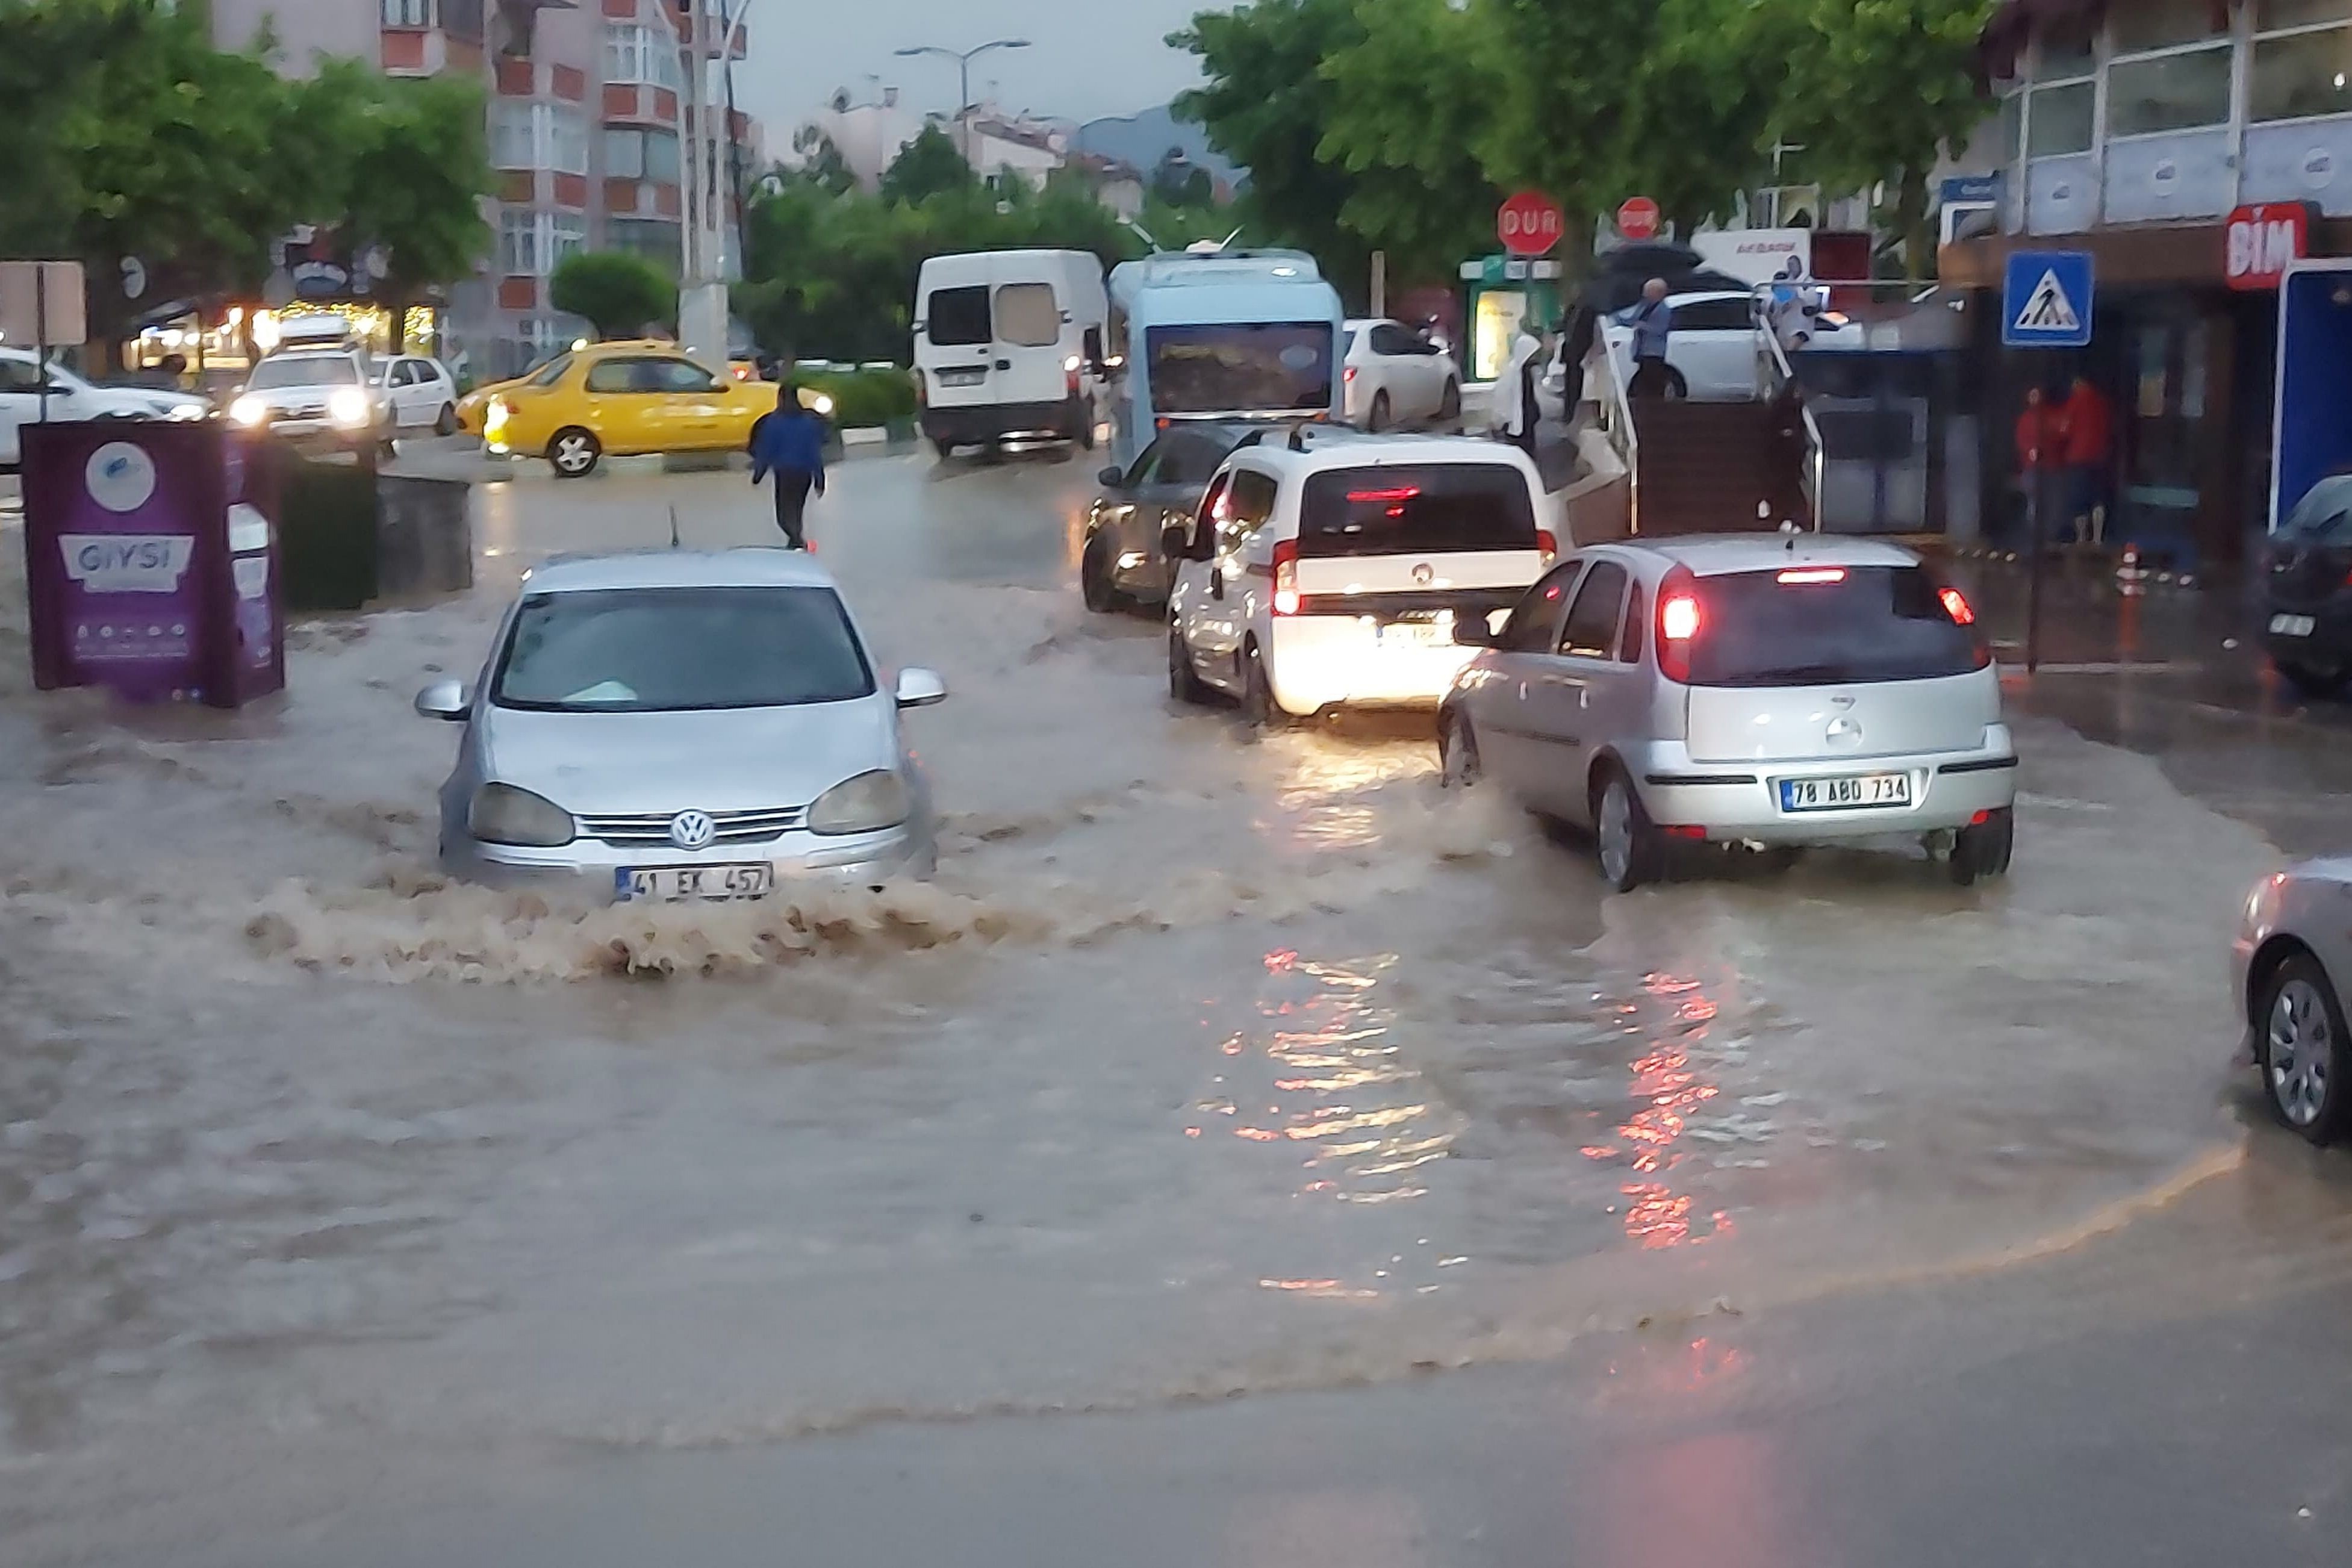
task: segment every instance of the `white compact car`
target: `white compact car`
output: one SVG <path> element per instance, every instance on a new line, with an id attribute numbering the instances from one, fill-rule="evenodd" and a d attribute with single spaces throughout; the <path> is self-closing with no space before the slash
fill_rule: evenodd
<path id="1" fill-rule="evenodd" d="M 1162 553 L 1176 565 L 1170 602 L 1170 689 L 1180 700 L 1202 701 L 1213 688 L 1238 698 L 1252 721 L 1265 722 L 1343 706 L 1432 707 L 1472 655 L 1455 641 L 1456 616 L 1499 616 L 1551 563 L 1560 525 L 1534 464 L 1514 447 L 1463 437 L 1380 437 L 1303 426 L 1286 437 L 1276 432 L 1235 449 L 1209 485 L 1196 517 L 1169 527 Z"/>
<path id="2" fill-rule="evenodd" d="M 257 363 L 229 406 L 231 422 L 247 429 L 263 429 L 297 443 L 357 448 L 373 443 L 388 448 L 396 432 L 391 394 L 372 373 L 364 353 L 353 348 L 301 349 L 271 353 Z"/>
<path id="3" fill-rule="evenodd" d="M 381 383 L 392 405 L 395 424 L 403 430 L 427 428 L 443 437 L 456 434 L 460 426 L 457 405 L 458 395 L 453 376 L 436 359 L 416 355 L 403 355 L 389 360 L 380 367 Z"/>
<path id="4" fill-rule="evenodd" d="M 1433 425 L 1443 429 L 1458 426 L 1463 414 L 1460 373 L 1452 359 L 1432 340 L 1391 320 L 1356 320 L 1345 322 L 1348 346 L 1343 363 L 1345 417 L 1348 423 L 1371 432 L 1405 425 Z"/>
<path id="5" fill-rule="evenodd" d="M 1842 314 L 1818 308 L 1811 297 L 1800 298 L 1790 306 L 1771 306 L 1748 291 L 1713 290 L 1670 295 L 1672 316 L 1667 359 L 1671 395 L 1703 402 L 1752 401 L 1759 395 L 1765 315 L 1769 314 L 1787 351 L 1859 348 L 1862 333 Z M 1605 322 L 1606 340 L 1619 362 L 1630 367 L 1633 330 L 1626 321 L 1613 316 Z"/>
<path id="6" fill-rule="evenodd" d="M 1926 840 L 1962 885 L 2009 868 L 2018 761 L 1990 654 L 1967 600 L 1906 549 L 1874 541 L 1769 534 L 1610 544 L 1580 551 L 1538 582 L 1497 633 L 1473 618 L 1456 618 L 1456 636 L 1485 647 L 1457 679 L 1440 713 L 1440 759 L 1450 784 L 1490 779 L 1538 815 L 1592 827 L 1603 878 L 1619 891 L 1655 879 L 1671 841 L 1747 843 L 1775 849 L 1897 835 Z"/>
<path id="7" fill-rule="evenodd" d="M 193 395 L 148 388 L 100 386 L 53 362 L 44 370 L 35 352 L 0 347 L 0 468 L 13 467 L 21 461 L 19 429 L 44 417 L 44 381 L 47 384 L 46 416 L 52 421 L 121 420 L 202 421 L 211 410 L 205 399 Z"/>

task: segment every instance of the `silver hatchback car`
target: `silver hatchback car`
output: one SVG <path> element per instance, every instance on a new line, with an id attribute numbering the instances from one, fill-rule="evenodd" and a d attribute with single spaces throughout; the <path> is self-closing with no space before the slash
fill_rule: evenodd
<path id="1" fill-rule="evenodd" d="M 1440 713 L 1441 762 L 1450 784 L 1488 776 L 1538 815 L 1591 826 L 1604 879 L 1619 891 L 1654 879 L 1672 841 L 1748 843 L 1772 849 L 1901 835 L 1924 839 L 1962 885 L 2009 868 L 2018 756 L 2002 715 L 1997 672 L 1969 602 L 1906 549 L 1875 541 L 1766 534 L 1617 543 L 1582 549 L 1539 579 L 1497 632 L 1475 615 L 1454 618 L 1456 640 L 1482 648 L 1446 696 Z"/>
<path id="2" fill-rule="evenodd" d="M 866 887 L 931 873 L 938 857 L 928 786 L 901 733 L 900 710 L 942 701 L 945 683 L 929 670 L 905 669 L 887 689 L 830 575 L 808 554 L 776 548 L 704 552 L 667 551 L 556 561 L 531 572 L 503 622 L 477 688 L 440 681 L 417 696 L 417 712 L 467 726 L 440 803 L 442 864 L 452 875 L 497 884 L 557 882 L 621 900 L 681 901 L 762 898 L 787 877 Z"/>
<path id="3" fill-rule="evenodd" d="M 2252 1057 L 2272 1107 L 2284 1122 L 2315 1143 L 2331 1143 L 2352 1131 L 2352 1036 L 2347 1030 L 2339 982 L 2352 978 L 2352 857 L 2309 861 L 2264 879 L 2248 897 L 2234 943 L 2234 970 L 2240 1015 L 2251 1027 Z"/>

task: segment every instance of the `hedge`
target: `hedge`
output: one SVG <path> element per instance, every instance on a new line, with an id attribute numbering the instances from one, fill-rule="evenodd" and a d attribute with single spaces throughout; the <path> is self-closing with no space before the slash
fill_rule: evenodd
<path id="1" fill-rule="evenodd" d="M 843 372 L 793 372 L 793 379 L 803 385 L 830 395 L 835 403 L 831 421 L 841 429 L 881 426 L 915 416 L 918 399 L 909 372 L 895 368 L 888 370 L 860 370 Z"/>

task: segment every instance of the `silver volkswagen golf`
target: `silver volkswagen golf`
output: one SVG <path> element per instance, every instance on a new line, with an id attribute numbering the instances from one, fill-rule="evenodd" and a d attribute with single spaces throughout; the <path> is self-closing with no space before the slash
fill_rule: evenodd
<path id="1" fill-rule="evenodd" d="M 454 769 L 441 793 L 441 859 L 450 874 L 491 883 L 568 882 L 621 900 L 683 901 L 761 898 L 784 876 L 866 887 L 932 872 L 937 854 L 928 787 L 901 731 L 900 710 L 942 701 L 945 684 L 930 670 L 905 669 L 887 689 L 832 578 L 810 554 L 776 548 L 704 552 L 666 551 L 556 561 L 530 573 L 499 629 L 478 687 L 441 681 L 418 694 L 417 712 L 466 726 Z"/>
<path id="2" fill-rule="evenodd" d="M 2352 1131 L 2352 1036 L 2347 1030 L 2339 984 L 2352 975 L 2352 857 L 2308 861 L 2264 879 L 2249 895 L 2234 942 L 2234 969 L 2240 1014 L 2250 1026 L 2252 1058 L 2272 1106 L 2283 1121 L 2316 1144 L 2333 1142 Z"/>
<path id="3" fill-rule="evenodd" d="M 1484 649 L 1457 679 L 1440 712 L 1441 763 L 1450 784 L 1486 774 L 1538 814 L 1591 827 L 1604 879 L 1621 892 L 1658 876 L 1666 847 L 1676 840 L 1753 844 L 1770 849 L 1901 836 L 1926 841 L 1963 885 L 2009 869 L 2018 760 L 1990 654 L 1966 598 L 1906 549 L 1876 541 L 1767 534 L 1637 542 L 1585 548 L 1540 578 L 1496 634 L 1481 615 L 1454 616 L 1455 639 Z"/>

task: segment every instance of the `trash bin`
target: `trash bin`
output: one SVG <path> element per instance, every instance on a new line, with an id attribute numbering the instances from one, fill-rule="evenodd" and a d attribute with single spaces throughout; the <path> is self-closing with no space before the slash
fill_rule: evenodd
<path id="1" fill-rule="evenodd" d="M 195 700 L 231 709 L 284 687 L 283 623 L 279 608 L 276 488 L 268 466 L 247 461 L 247 449 L 214 423 L 73 423 L 29 424 L 22 429 L 22 489 L 33 675 L 40 689 L 97 685 L 131 701 Z"/>

